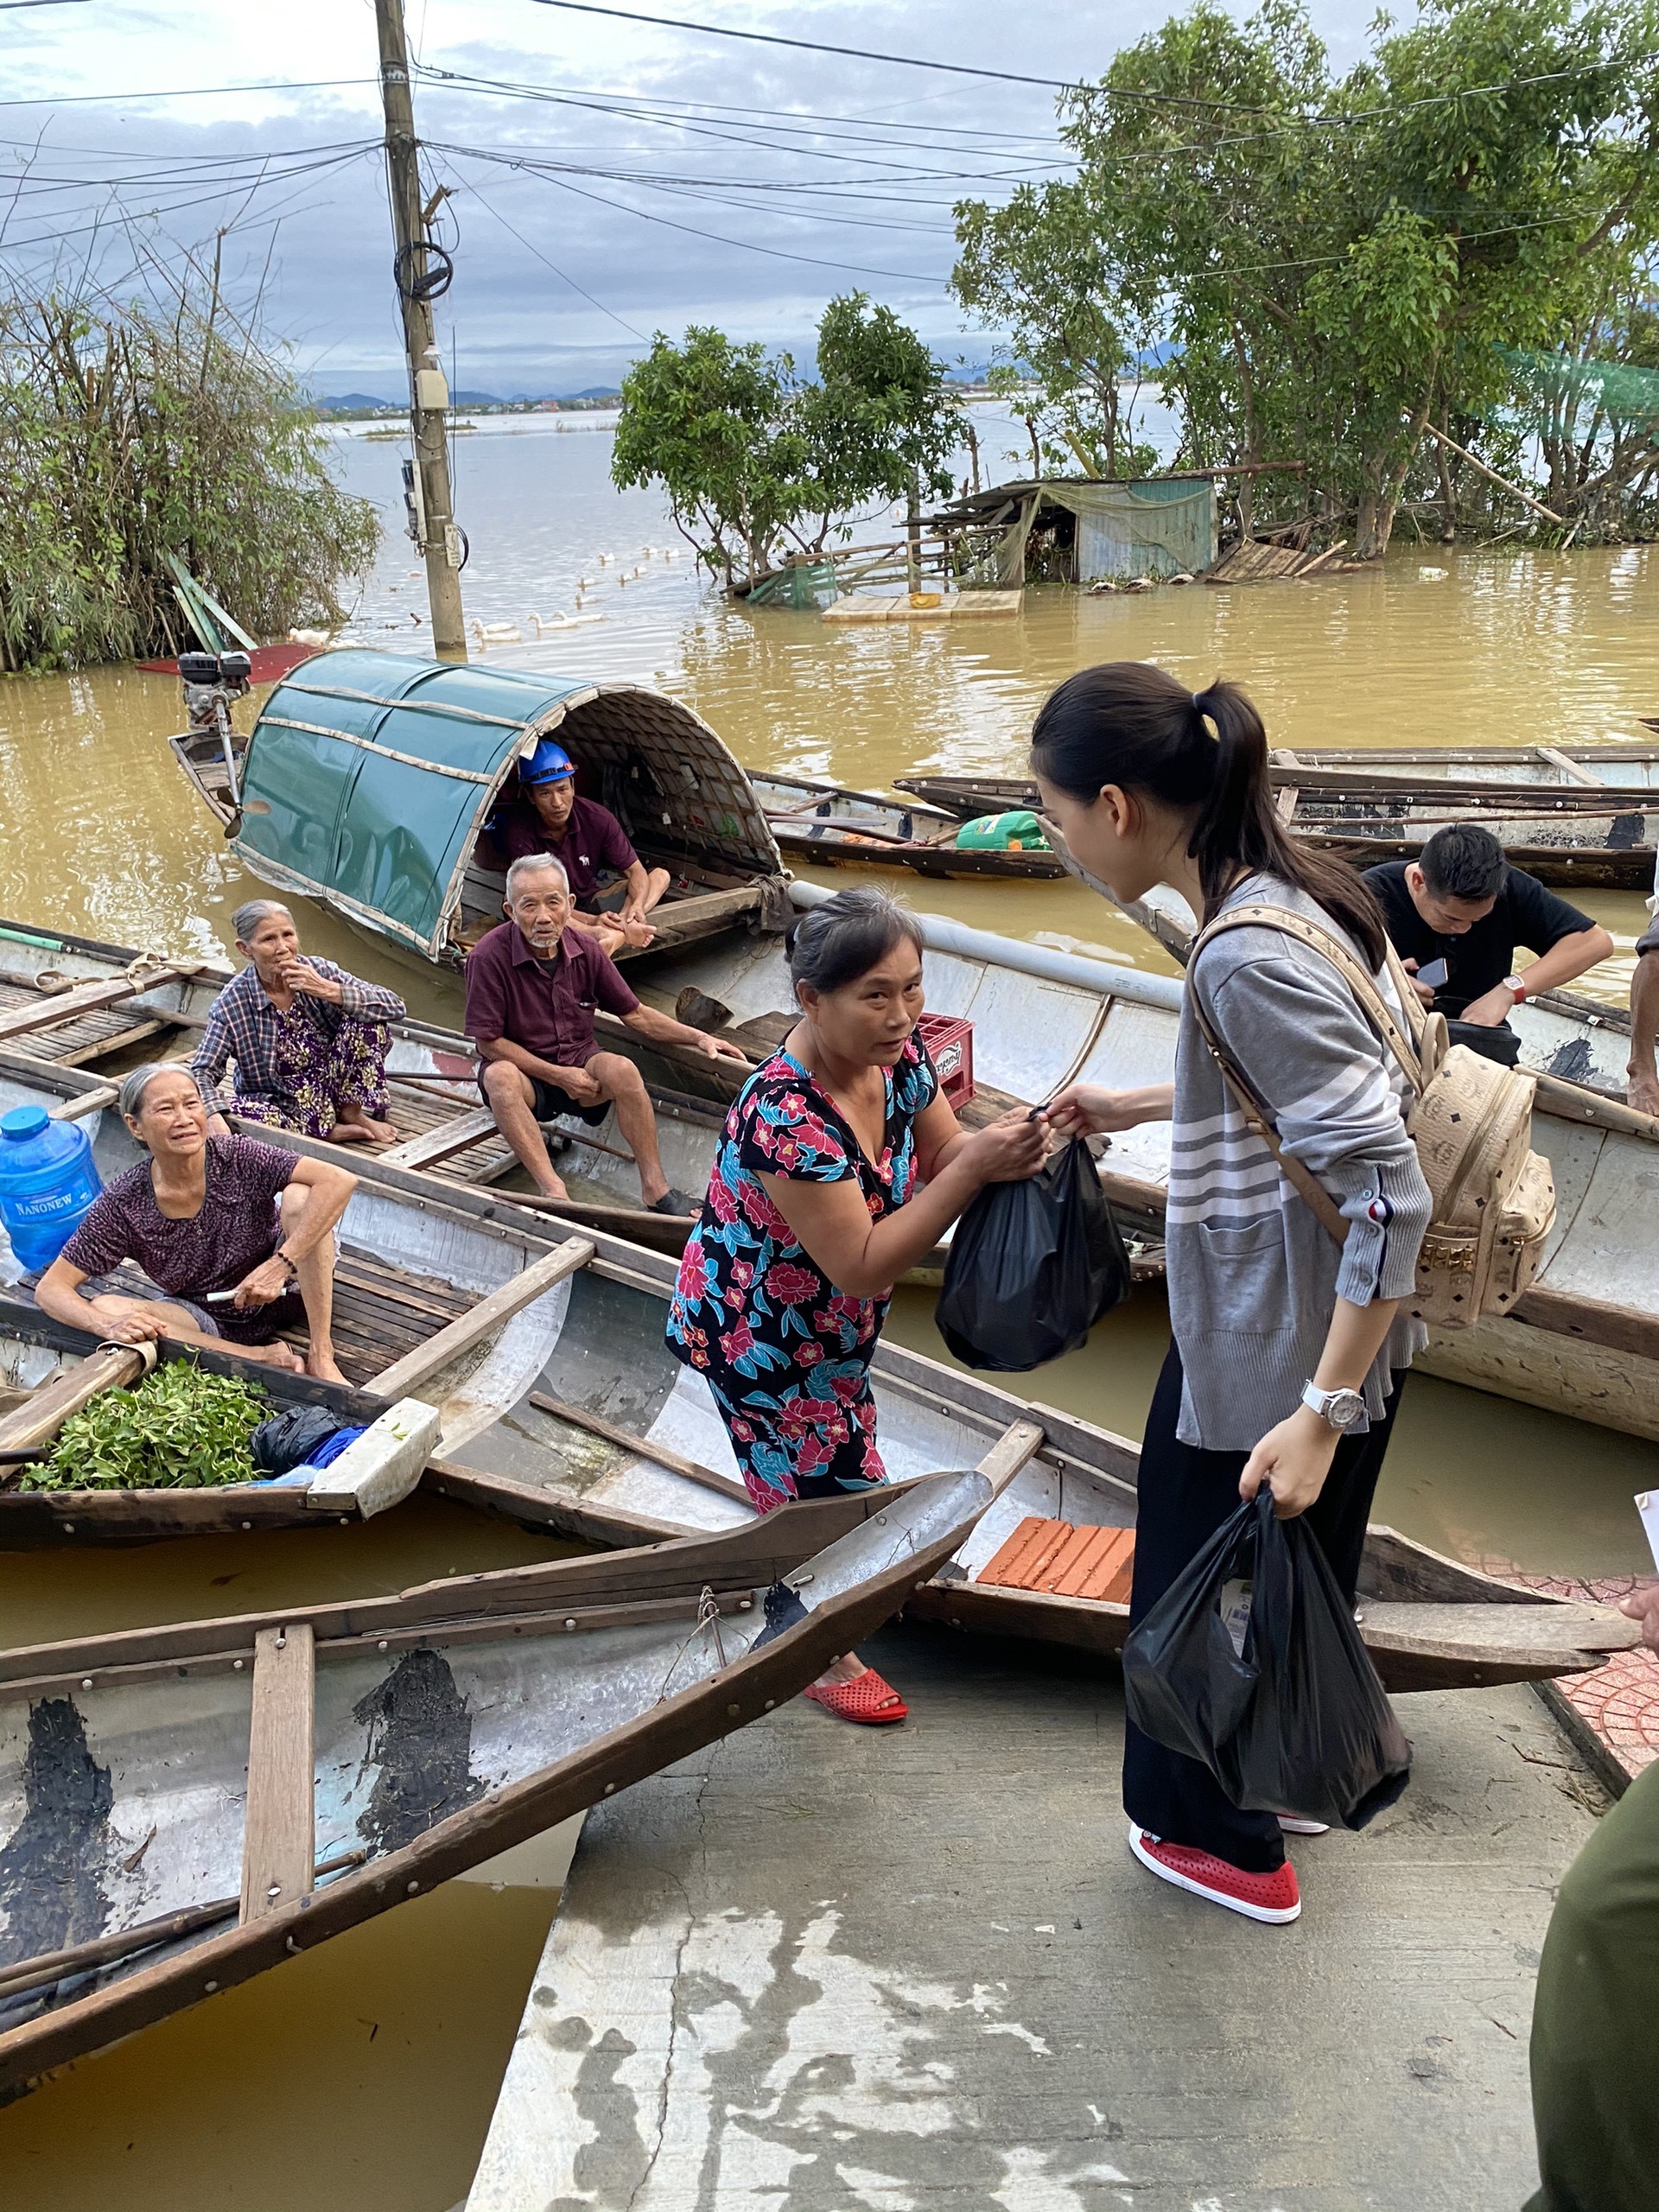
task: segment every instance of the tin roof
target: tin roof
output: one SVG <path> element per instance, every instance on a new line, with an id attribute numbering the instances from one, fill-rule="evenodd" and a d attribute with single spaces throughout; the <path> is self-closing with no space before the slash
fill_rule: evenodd
<path id="1" fill-rule="evenodd" d="M 416 658 L 350 647 L 313 658 L 275 688 L 255 723 L 242 776 L 244 815 L 234 848 L 267 879 L 309 894 L 435 958 L 442 951 L 477 833 L 518 759 L 555 728 L 579 765 L 579 786 L 616 812 L 634 840 L 743 875 L 781 874 L 783 861 L 745 775 L 717 735 L 689 708 L 643 687 Z"/>

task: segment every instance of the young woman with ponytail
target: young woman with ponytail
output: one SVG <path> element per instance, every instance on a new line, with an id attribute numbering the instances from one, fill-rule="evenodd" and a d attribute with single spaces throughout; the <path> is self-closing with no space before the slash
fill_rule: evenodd
<path id="1" fill-rule="evenodd" d="M 1173 1084 L 1122 1094 L 1074 1084 L 1049 1109 L 1056 1128 L 1073 1135 L 1173 1120 L 1166 1252 L 1173 1341 L 1154 1397 L 1142 1450 L 1131 1620 L 1141 1619 L 1238 1503 L 1268 1484 L 1281 1518 L 1306 1512 L 1340 1583 L 1352 1597 L 1370 1509 L 1407 1368 L 1426 1332 L 1400 1313 L 1429 1216 L 1429 1195 L 1403 1120 L 1402 1077 L 1336 968 L 1316 950 L 1264 925 L 1219 935 L 1189 967 Z M 1077 859 L 1126 903 L 1163 882 L 1184 895 L 1204 923 L 1243 902 L 1286 907 L 1347 943 L 1400 1011 L 1385 971 L 1383 922 L 1368 889 L 1348 867 L 1293 842 L 1274 814 L 1262 721 L 1243 690 L 1220 681 L 1196 696 L 1155 665 L 1120 662 L 1079 671 L 1050 696 L 1035 722 L 1032 761 L 1046 806 Z M 1132 1851 L 1159 1877 L 1256 1920 L 1286 1923 L 1301 1910 L 1282 1834 L 1308 1827 L 1233 1807 L 1204 1765 L 1154 1744 L 1128 1727 L 1123 1787 Z M 1206 1044 L 1197 1008 L 1270 1108 L 1282 1147 L 1323 1184 L 1346 1217 L 1347 1236 L 1339 1247 L 1249 1127 Z"/>

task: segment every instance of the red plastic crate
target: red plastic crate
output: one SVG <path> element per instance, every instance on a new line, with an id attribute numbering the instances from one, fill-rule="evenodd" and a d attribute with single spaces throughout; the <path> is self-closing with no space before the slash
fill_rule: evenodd
<path id="1" fill-rule="evenodd" d="M 973 1023 L 968 1020 L 937 1014 L 924 1013 L 919 1018 L 917 1028 L 938 1074 L 944 1096 L 954 1110 L 966 1105 L 975 1096 L 973 1068 Z"/>

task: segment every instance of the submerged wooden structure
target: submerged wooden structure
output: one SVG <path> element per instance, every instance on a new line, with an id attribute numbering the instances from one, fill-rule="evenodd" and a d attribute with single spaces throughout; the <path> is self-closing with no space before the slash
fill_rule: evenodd
<path id="1" fill-rule="evenodd" d="M 8 1651 L 0 1660 L 0 2095 L 321 1942 L 580 1811 L 786 1700 L 891 1613 L 960 1543 L 995 1491 L 995 1475 L 950 1472 L 823 1518 L 810 1506 L 728 1535 L 429 1584 L 402 1595 L 150 1629 Z"/>

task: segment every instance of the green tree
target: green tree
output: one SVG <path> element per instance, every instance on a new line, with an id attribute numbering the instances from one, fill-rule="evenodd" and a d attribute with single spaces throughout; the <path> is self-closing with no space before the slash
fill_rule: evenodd
<path id="1" fill-rule="evenodd" d="M 1659 191 L 1653 157 L 1659 86 L 1655 0 L 1431 0 L 1408 31 L 1379 18 L 1363 63 L 1338 79 L 1295 0 L 1269 0 L 1244 24 L 1204 3 L 1120 54 L 1101 82 L 1065 99 L 1061 128 L 1079 163 L 1075 185 L 1033 196 L 1012 226 L 971 202 L 958 209 L 957 296 L 988 315 L 1006 311 L 1007 286 L 1022 283 L 1044 343 L 1084 376 L 1099 351 L 1073 337 L 1061 287 L 1048 303 L 1027 277 L 1033 267 L 1082 268 L 1092 251 L 1101 280 L 1096 314 L 1114 329 L 1147 329 L 1166 355 L 1161 380 L 1182 422 L 1181 461 L 1197 467 L 1300 460 L 1301 484 L 1264 475 L 1256 498 L 1279 515 L 1298 508 L 1350 519 L 1357 553 L 1383 550 L 1408 484 L 1441 471 L 1425 450 L 1427 425 L 1484 421 L 1503 397 L 1508 373 L 1500 348 L 1553 345 L 1590 264 L 1628 271 L 1655 239 Z M 1250 529 L 1255 508 L 1245 474 L 1240 518 Z"/>
<path id="2" fill-rule="evenodd" d="M 739 344 L 713 327 L 691 327 L 681 346 L 658 332 L 649 354 L 625 376 L 612 461 L 613 480 L 622 488 L 658 483 L 667 493 L 674 521 L 709 566 L 722 573 L 729 588 L 739 565 L 753 576 L 770 567 L 781 539 L 801 512 L 807 489 L 807 447 L 794 420 L 794 366 L 787 355 L 773 360 L 758 341 Z"/>
<path id="3" fill-rule="evenodd" d="M 225 306 L 213 273 L 188 276 L 170 302 L 140 300 L 117 309 L 69 297 L 0 298 L 0 666 L 15 671 L 176 651 L 182 634 L 165 555 L 175 552 L 251 632 L 279 636 L 298 622 L 341 622 L 340 588 L 372 563 L 379 529 L 372 505 L 341 493 L 328 467 L 328 448 L 292 375 Z"/>
<path id="4" fill-rule="evenodd" d="M 955 442 L 954 416 L 939 368 L 925 345 L 891 310 L 855 292 L 830 301 L 818 326 L 817 381 L 800 378 L 790 355 L 770 356 L 758 340 L 741 344 L 713 327 L 691 327 L 681 345 L 657 333 L 649 355 L 627 372 L 613 459 L 613 479 L 621 487 L 658 483 L 666 491 L 674 520 L 705 563 L 732 585 L 739 570 L 758 577 L 791 550 L 808 556 L 822 553 L 832 532 L 846 532 L 861 512 L 950 488 L 944 461 Z"/>

